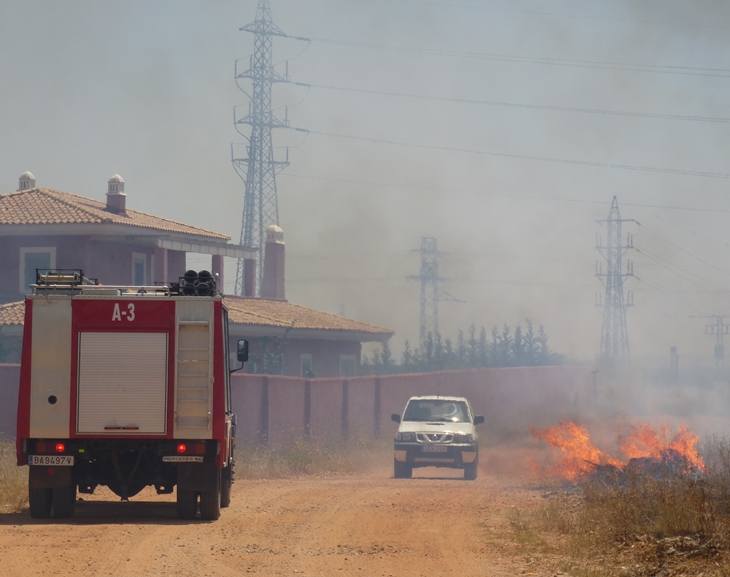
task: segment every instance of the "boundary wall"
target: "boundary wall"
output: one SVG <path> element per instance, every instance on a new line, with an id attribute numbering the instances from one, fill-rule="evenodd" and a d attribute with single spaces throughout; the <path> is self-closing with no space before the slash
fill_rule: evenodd
<path id="1" fill-rule="evenodd" d="M 384 434 L 391 435 L 396 425 L 389 419 L 392 413 L 401 414 L 410 396 L 437 394 L 469 397 L 476 414 L 484 415 L 488 428 L 496 434 L 525 431 L 531 426 L 541 427 L 553 425 L 559 420 L 585 412 L 594 404 L 596 371 L 589 367 L 548 366 L 541 367 L 491 368 L 416 374 L 329 379 L 307 379 L 291 377 L 256 375 L 232 375 L 232 405 L 237 417 L 237 438 L 243 442 L 282 444 L 297 438 L 325 439 L 344 438 L 377 438 Z"/>
<path id="2" fill-rule="evenodd" d="M 596 371 L 589 367 L 551 366 L 545 367 L 491 368 L 416 374 L 328 379 L 308 379 L 292 377 L 240 374 L 232 374 L 232 405 L 237 417 L 237 437 L 240 442 L 282 444 L 296 439 L 379 438 L 381 434 L 390 436 L 396 428 L 389 418 L 392 413 L 401 413 L 410 396 L 434 394 L 464 396 L 470 399 L 476 414 L 484 415 L 490 431 L 512 432 L 532 426 L 549 426 L 561 419 L 583 412 L 594 404 Z M 0 433 L 11 439 L 15 437 L 17 400 L 20 366 L 0 363 Z"/>

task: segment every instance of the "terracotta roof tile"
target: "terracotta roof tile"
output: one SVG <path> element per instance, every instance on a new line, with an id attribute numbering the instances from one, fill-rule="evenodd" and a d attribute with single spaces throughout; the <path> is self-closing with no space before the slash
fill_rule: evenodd
<path id="1" fill-rule="evenodd" d="M 22 326 L 24 322 L 25 305 L 24 301 L 14 302 L 0 305 L 0 326 L 5 325 L 18 325 Z"/>
<path id="2" fill-rule="evenodd" d="M 19 225 L 28 224 L 93 224 L 110 223 L 157 230 L 167 232 L 191 235 L 223 241 L 231 240 L 229 236 L 130 209 L 126 209 L 126 215 L 112 213 L 105 210 L 106 206 L 104 202 L 65 192 L 42 188 L 37 188 L 0 195 L 0 225 L 5 224 Z"/>
<path id="3" fill-rule="evenodd" d="M 333 314 L 319 311 L 284 301 L 226 296 L 225 301 L 229 309 L 229 320 L 235 324 L 254 325 L 267 327 L 361 332 L 379 336 L 392 335 L 393 331 Z"/>
<path id="4" fill-rule="evenodd" d="M 247 298 L 227 296 L 225 301 L 229 309 L 229 320 L 235 324 L 265 327 L 335 331 L 345 331 L 370 334 L 376 337 L 386 337 L 393 334 L 392 330 L 372 325 L 329 313 L 315 310 L 288 302 L 254 298 Z M 0 305 L 0 325 L 22 325 L 24 320 L 24 300 L 11 303 Z"/>

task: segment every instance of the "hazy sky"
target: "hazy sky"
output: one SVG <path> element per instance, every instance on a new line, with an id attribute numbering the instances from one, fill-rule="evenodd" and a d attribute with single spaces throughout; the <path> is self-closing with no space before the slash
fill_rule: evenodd
<path id="1" fill-rule="evenodd" d="M 544 324 L 555 349 L 581 359 L 592 358 L 599 346 L 602 313 L 593 306 L 601 285 L 595 277 L 596 237 L 615 194 L 624 217 L 641 223 L 626 226 L 639 250 L 630 252 L 637 278 L 626 282 L 636 295 L 628 320 L 633 357 L 667 364 L 669 346 L 678 345 L 680 356 L 712 363 L 713 336 L 704 336 L 705 314 L 730 314 L 730 227 L 730 167 L 730 3 L 718 0 L 271 0 L 274 21 L 289 35 L 312 38 L 311 42 L 275 39 L 274 55 L 282 70 L 287 59 L 292 80 L 321 87 L 275 86 L 275 104 L 281 117 L 287 104 L 290 124 L 313 132 L 277 131 L 274 143 L 289 148 L 291 165 L 278 179 L 280 219 L 287 244 L 287 297 L 294 302 L 396 329 L 395 349 L 418 338 L 419 286 L 405 277 L 418 273 L 421 236 L 435 236 L 443 253 L 440 273 L 452 279 L 445 288 L 466 303 L 442 303 L 441 332 L 453 338 L 458 327 L 516 324 L 528 317 Z M 244 187 L 230 163 L 230 144 L 244 141 L 233 129 L 233 106 L 248 110 L 247 97 L 233 83 L 234 60 L 247 64 L 254 38 L 238 29 L 254 20 L 257 1 L 1 1 L 0 6 L 0 190 L 13 191 L 23 170 L 33 171 L 39 185 L 103 199 L 108 178 L 116 172 L 125 177 L 128 207 L 224 232 L 239 239 Z M 227 282 L 234 283 L 234 262 L 227 264 Z"/>

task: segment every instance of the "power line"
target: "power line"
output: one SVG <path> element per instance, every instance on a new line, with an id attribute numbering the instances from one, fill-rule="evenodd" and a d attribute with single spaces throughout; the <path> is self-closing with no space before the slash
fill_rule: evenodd
<path id="1" fill-rule="evenodd" d="M 694 258 L 713 269 L 724 272 L 722 269 L 698 256 L 688 251 L 679 245 L 663 237 L 663 236 L 656 232 L 639 223 L 636 223 L 643 229 L 677 249 Z"/>
<path id="2" fill-rule="evenodd" d="M 465 190 L 417 185 L 371 181 L 289 173 L 284 173 L 279 176 L 290 178 L 296 178 L 362 185 L 373 187 L 409 189 L 416 191 L 430 191 L 454 194 L 468 194 L 472 195 L 501 197 L 513 199 L 535 201 L 593 204 L 605 205 L 603 201 L 562 197 L 544 197 L 506 193 L 499 193 L 471 190 Z M 683 211 L 718 213 L 730 213 L 730 209 L 689 207 L 630 203 L 623 203 L 625 206 Z"/>
<path id="3" fill-rule="evenodd" d="M 587 161 L 505 153 L 432 145 L 410 143 L 352 135 L 332 133 L 321 131 L 309 131 L 310 134 L 335 138 L 420 149 L 434 150 L 488 156 L 526 160 L 535 160 L 545 162 L 624 170 L 659 173 L 710 178 L 726 179 L 730 178 L 730 174 L 654 167 L 639 166 L 615 163 L 606 163 Z"/>
<path id="4" fill-rule="evenodd" d="M 398 97 L 441 102 L 449 102 L 465 104 L 483 105 L 523 109 L 528 109 L 616 116 L 699 122 L 724 123 L 730 123 L 730 118 L 697 116 L 625 111 L 545 105 L 536 105 L 499 101 L 449 97 L 443 97 L 411 93 L 407 93 L 326 85 L 301 83 L 296 82 L 291 84 L 305 87 L 330 90 Z"/>
<path id="5" fill-rule="evenodd" d="M 634 72 L 641 72 L 657 74 L 682 75 L 721 78 L 730 78 L 730 69 L 665 65 L 621 63 L 564 59 L 541 57 L 517 56 L 489 53 L 468 52 L 426 48 L 397 46 L 384 44 L 319 38 L 310 38 L 312 42 L 380 50 L 472 59 L 558 66 Z"/>
<path id="6" fill-rule="evenodd" d="M 491 7 L 449 3 L 442 3 L 425 0 L 399 0 L 401 1 L 446 8 L 458 8 L 499 12 L 543 16 L 565 18 L 585 19 L 637 24 L 646 24 L 663 26 L 682 27 L 715 28 L 725 29 L 725 26 L 719 26 L 715 25 L 672 22 L 663 22 L 617 18 L 602 16 L 595 16 L 549 12 L 508 9 Z"/>

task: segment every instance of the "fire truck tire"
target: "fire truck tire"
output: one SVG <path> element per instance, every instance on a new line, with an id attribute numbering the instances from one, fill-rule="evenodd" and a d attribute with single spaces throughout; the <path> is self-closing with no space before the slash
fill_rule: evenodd
<path id="1" fill-rule="evenodd" d="M 30 514 L 32 518 L 47 518 L 50 516 L 53 502 L 53 490 L 44 488 L 37 489 L 29 488 L 29 504 Z"/>
<path id="2" fill-rule="evenodd" d="M 222 474 L 221 491 L 221 495 L 220 504 L 221 508 L 225 508 L 229 507 L 231 499 L 232 479 L 232 465 L 230 465 L 222 470 Z"/>
<path id="3" fill-rule="evenodd" d="M 477 479 L 478 473 L 478 461 L 476 458 L 473 463 L 464 464 L 464 480 L 473 481 Z"/>
<path id="4" fill-rule="evenodd" d="M 177 492 L 177 515 L 178 519 L 194 519 L 198 511 L 198 494 L 194 491 L 181 491 L 179 486 Z"/>
<path id="5" fill-rule="evenodd" d="M 221 492 L 222 480 L 221 471 L 219 468 L 214 491 L 202 491 L 200 494 L 200 504 L 201 518 L 204 520 L 218 520 L 221 513 Z"/>
<path id="6" fill-rule="evenodd" d="M 68 518 L 73 516 L 75 508 L 76 496 L 76 485 L 74 485 L 52 489 L 53 493 L 53 510 L 55 518 Z"/>
<path id="7" fill-rule="evenodd" d="M 412 467 L 406 463 L 402 463 L 394 459 L 394 478 L 412 478 Z"/>

